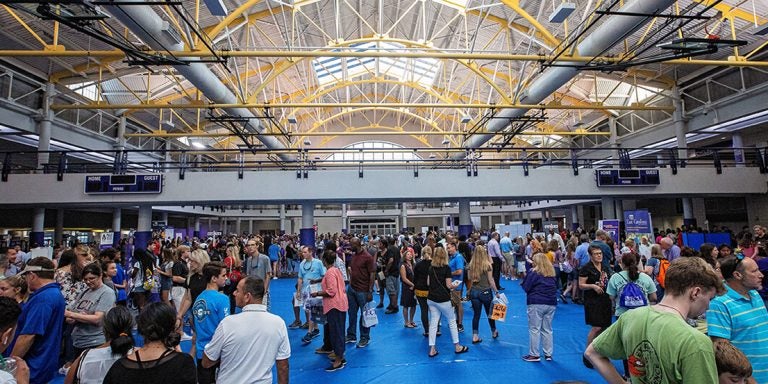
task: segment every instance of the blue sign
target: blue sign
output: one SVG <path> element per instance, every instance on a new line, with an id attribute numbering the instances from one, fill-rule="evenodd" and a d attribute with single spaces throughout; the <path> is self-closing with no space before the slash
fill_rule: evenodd
<path id="1" fill-rule="evenodd" d="M 90 175 L 86 176 L 85 180 L 84 193 L 89 194 L 154 194 L 162 192 L 163 176 L 159 174 L 130 174 L 126 175 Z"/>
<path id="2" fill-rule="evenodd" d="M 611 219 L 609 220 L 599 220 L 599 228 L 608 233 L 616 244 L 620 243 L 619 242 L 620 220 Z"/>
<path id="3" fill-rule="evenodd" d="M 632 211 L 624 211 L 624 220 L 626 233 L 651 234 L 653 233 L 653 229 L 651 226 L 650 213 L 646 210 L 636 210 Z"/>

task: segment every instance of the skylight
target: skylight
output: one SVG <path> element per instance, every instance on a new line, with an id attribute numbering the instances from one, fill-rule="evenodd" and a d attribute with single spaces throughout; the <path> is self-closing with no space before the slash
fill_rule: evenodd
<path id="1" fill-rule="evenodd" d="M 312 61 L 320 86 L 327 86 L 343 80 L 350 80 L 368 73 L 378 76 L 384 76 L 406 82 L 416 82 L 423 86 L 428 88 L 432 86 L 439 72 L 440 60 L 429 58 L 364 58 L 350 57 L 346 58 L 336 57 L 320 57 Z M 402 52 L 405 47 L 401 44 L 386 42 L 367 42 L 350 45 L 353 51 L 364 52 L 369 50 L 391 52 Z M 341 49 L 334 49 L 335 52 Z M 379 65 L 375 65 L 377 60 Z"/>
<path id="2" fill-rule="evenodd" d="M 405 147 L 390 142 L 376 141 L 365 141 L 352 144 L 343 148 L 348 149 L 364 149 L 363 151 L 353 152 L 342 152 L 333 154 L 327 158 L 328 161 L 345 162 L 372 161 L 400 161 L 421 160 L 421 157 L 410 151 L 394 151 Z"/>
<path id="3" fill-rule="evenodd" d="M 80 83 L 68 85 L 68 88 L 78 94 L 91 100 L 96 100 L 97 96 L 97 88 L 95 82 L 83 82 L 85 83 Z"/>

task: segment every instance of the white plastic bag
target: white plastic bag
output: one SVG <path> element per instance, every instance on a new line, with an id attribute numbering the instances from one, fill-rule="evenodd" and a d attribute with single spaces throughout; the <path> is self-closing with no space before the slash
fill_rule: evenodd
<path id="1" fill-rule="evenodd" d="M 375 309 L 376 307 L 376 302 L 374 301 L 366 303 L 363 309 L 362 322 L 363 326 L 367 328 L 373 327 L 378 324 L 378 320 Z"/>
<path id="2" fill-rule="evenodd" d="M 493 320 L 505 322 L 507 313 L 507 308 L 508 300 L 505 294 L 499 293 L 497 297 L 493 299 L 493 304 L 490 317 Z"/>

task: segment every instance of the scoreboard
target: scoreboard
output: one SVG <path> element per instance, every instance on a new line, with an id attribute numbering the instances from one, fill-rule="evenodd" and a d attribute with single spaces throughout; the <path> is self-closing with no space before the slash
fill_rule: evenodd
<path id="1" fill-rule="evenodd" d="M 163 176 L 160 174 L 128 174 L 124 175 L 86 175 L 84 189 L 85 194 L 157 194 L 162 192 Z"/>
<path id="2" fill-rule="evenodd" d="M 596 170 L 596 181 L 598 187 L 611 187 L 634 186 L 656 186 L 660 184 L 660 180 L 659 171 L 655 169 L 611 169 L 609 170 Z"/>

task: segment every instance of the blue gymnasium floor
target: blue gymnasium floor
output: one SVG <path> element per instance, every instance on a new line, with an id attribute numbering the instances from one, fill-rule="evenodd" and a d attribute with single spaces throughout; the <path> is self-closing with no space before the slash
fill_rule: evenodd
<path id="1" fill-rule="evenodd" d="M 306 346 L 300 341 L 306 330 L 289 330 L 292 352 L 290 360 L 290 383 L 316 383 L 331 379 L 335 383 L 418 383 L 439 382 L 462 383 L 488 383 L 509 382 L 546 383 L 569 382 L 600 383 L 604 382 L 597 372 L 584 367 L 581 358 L 589 328 L 583 322 L 583 306 L 572 304 L 559 304 L 553 322 L 555 344 L 552 362 L 528 363 L 520 358 L 528 352 L 527 316 L 525 310 L 525 295 L 517 281 L 501 280 L 511 303 L 506 323 L 496 322 L 501 336 L 492 340 L 485 315 L 481 318 L 480 333 L 483 343 L 471 344 L 471 329 L 472 311 L 470 302 L 464 303 L 464 325 L 467 331 L 459 334 L 460 342 L 470 347 L 468 353 L 455 355 L 447 326 L 443 324 L 443 335 L 437 338 L 437 347 L 440 353 L 436 358 L 428 358 L 428 339 L 422 336 L 422 328 L 403 328 L 401 312 L 386 316 L 383 309 L 377 310 L 380 323 L 371 330 L 371 345 L 359 350 L 352 344 L 347 344 L 346 358 L 349 364 L 342 370 L 330 373 L 323 371 L 330 363 L 325 355 L 314 354 L 314 350 L 322 344 L 322 334 Z M 291 297 L 295 284 L 295 278 L 272 280 L 272 312 L 282 317 L 288 323 L 293 321 Z M 182 342 L 182 349 L 189 350 L 190 342 Z M 414 320 L 420 325 L 420 315 L 418 309 Z M 63 377 L 59 376 L 52 383 L 63 383 Z M 621 371 L 621 362 L 615 362 Z"/>

